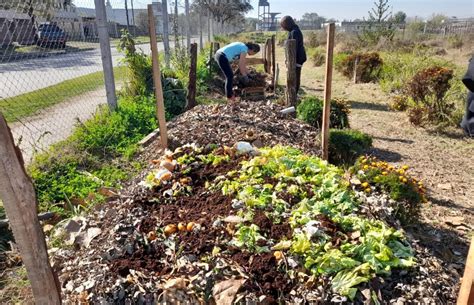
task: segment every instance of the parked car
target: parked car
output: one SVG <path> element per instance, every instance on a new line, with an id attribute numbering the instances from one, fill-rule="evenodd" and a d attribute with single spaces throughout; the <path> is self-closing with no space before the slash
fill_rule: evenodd
<path id="1" fill-rule="evenodd" d="M 65 32 L 55 24 L 51 24 L 43 23 L 38 26 L 38 29 L 35 35 L 35 41 L 36 45 L 43 47 L 51 48 L 56 47 L 61 48 L 65 48 L 67 39 Z"/>

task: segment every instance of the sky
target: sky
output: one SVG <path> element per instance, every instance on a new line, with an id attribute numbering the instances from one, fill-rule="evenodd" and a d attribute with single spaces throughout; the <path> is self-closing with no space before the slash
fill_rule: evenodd
<path id="1" fill-rule="evenodd" d="M 329 18 L 333 18 L 341 21 L 344 19 L 349 20 L 368 16 L 368 12 L 373 6 L 374 0 L 268 0 L 270 4 L 270 8 L 271 12 L 280 12 L 284 15 L 290 15 L 298 19 L 306 12 L 315 12 L 319 15 Z M 474 17 L 474 0 L 390 0 L 391 7 L 393 12 L 404 11 L 410 17 L 419 17 L 428 18 L 434 14 L 443 14 L 449 16 L 455 16 L 461 18 L 470 17 Z M 73 0 L 73 3 L 77 6 L 93 7 L 93 0 Z M 144 8 L 153 0 L 134 0 L 134 8 Z M 258 0 L 251 0 L 254 10 L 247 15 L 250 17 L 257 17 L 257 12 Z M 124 0 L 109 0 L 114 8 L 124 8 Z M 168 0 L 169 5 L 173 0 Z M 131 0 L 128 0 L 129 6 Z"/>
<path id="2" fill-rule="evenodd" d="M 270 12 L 280 12 L 284 15 L 290 15 L 296 18 L 300 18 L 305 12 L 315 12 L 327 18 L 334 18 L 338 20 L 362 18 L 368 16 L 368 12 L 373 6 L 374 0 L 268 0 L 270 4 Z M 467 17 L 474 17 L 474 0 L 391 0 L 390 2 L 393 12 L 404 11 L 410 17 L 429 17 L 435 14 L 443 14 L 448 16 Z M 251 0 L 252 4 L 256 9 L 258 5 L 258 0 Z M 257 17 L 257 10 L 248 15 Z"/>

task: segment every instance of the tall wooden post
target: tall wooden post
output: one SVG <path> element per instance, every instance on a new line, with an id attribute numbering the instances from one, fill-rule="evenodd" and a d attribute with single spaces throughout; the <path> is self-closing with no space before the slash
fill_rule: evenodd
<path id="1" fill-rule="evenodd" d="M 38 220 L 37 211 L 38 204 L 33 185 L 25 170 L 21 153 L 15 145 L 11 132 L 2 114 L 0 112 L 0 197 L 3 202 L 17 246 L 18 246 L 24 264 L 27 270 L 36 304 L 49 305 L 61 304 L 61 293 L 60 286 L 54 274 L 49 261 L 43 230 Z"/>
<path id="2" fill-rule="evenodd" d="M 324 99 L 324 103 L 322 129 L 322 156 L 324 160 L 328 160 L 329 142 L 330 111 L 331 99 L 332 84 L 333 62 L 334 39 L 335 33 L 335 24 L 330 22 L 328 29 L 327 43 L 326 62 L 326 75 L 325 80 Z"/>
<path id="3" fill-rule="evenodd" d="M 188 91 L 187 98 L 188 104 L 186 108 L 191 109 L 196 106 L 196 84 L 197 78 L 196 74 L 197 70 L 197 43 L 192 43 L 190 49 L 190 55 L 191 59 L 189 75 Z"/>
<path id="4" fill-rule="evenodd" d="M 104 73 L 105 84 L 108 107 L 113 111 L 117 106 L 117 100 L 115 90 L 115 84 L 113 70 L 112 57 L 111 53 L 109 35 L 108 31 L 107 22 L 106 10 L 104 0 L 95 0 L 96 17 L 97 27 L 99 38 L 101 53 L 102 64 Z"/>
<path id="5" fill-rule="evenodd" d="M 169 33 L 169 22 L 168 7 L 167 0 L 162 0 L 162 4 L 163 30 L 163 41 L 165 57 L 165 62 L 166 68 L 170 68 L 170 54 Z"/>
<path id="6" fill-rule="evenodd" d="M 163 149 L 167 148 L 167 129 L 165 115 L 165 111 L 163 97 L 163 92 L 162 88 L 160 68 L 159 63 L 159 54 L 157 48 L 157 44 L 155 22 L 155 18 L 153 12 L 152 4 L 148 4 L 148 9 L 150 40 L 152 55 L 152 60 L 153 78 L 155 89 L 155 93 L 157 104 L 157 116 L 159 124 L 161 143 Z"/>
<path id="7" fill-rule="evenodd" d="M 287 40 L 286 45 L 286 53 L 287 75 L 287 85 L 286 100 L 287 106 L 296 106 L 297 99 L 296 84 L 296 40 L 292 39 L 291 40 Z"/>
<path id="8" fill-rule="evenodd" d="M 267 73 L 271 73 L 272 59 L 272 43 L 270 38 L 266 40 L 265 47 L 265 57 L 264 55 L 265 61 L 265 72 Z"/>
<path id="9" fill-rule="evenodd" d="M 271 42 L 271 52 L 272 70 L 272 86 L 274 89 L 275 85 L 276 67 L 276 40 L 275 35 L 272 35 Z"/>
<path id="10" fill-rule="evenodd" d="M 462 280 L 461 286 L 457 301 L 457 305 L 469 305 L 474 304 L 474 236 L 471 240 L 470 250 L 469 251 L 468 256 L 466 261 L 464 274 Z"/>

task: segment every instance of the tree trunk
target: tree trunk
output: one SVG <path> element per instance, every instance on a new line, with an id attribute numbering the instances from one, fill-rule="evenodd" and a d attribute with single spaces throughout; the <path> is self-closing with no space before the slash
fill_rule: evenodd
<path id="1" fill-rule="evenodd" d="M 189 0 L 185 0 L 185 11 L 186 19 L 185 23 L 186 31 L 185 29 L 186 37 L 186 46 L 188 50 L 189 50 L 191 43 L 191 38 L 190 25 L 190 21 L 189 4 Z"/>
<path id="2" fill-rule="evenodd" d="M 163 40 L 165 56 L 165 64 L 168 69 L 170 66 L 170 54 L 169 33 L 169 22 L 168 7 L 167 0 L 162 0 L 163 23 Z"/>

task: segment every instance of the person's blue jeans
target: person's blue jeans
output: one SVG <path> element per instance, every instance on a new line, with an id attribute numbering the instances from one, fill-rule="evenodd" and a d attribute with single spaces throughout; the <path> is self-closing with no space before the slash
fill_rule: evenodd
<path id="1" fill-rule="evenodd" d="M 225 55 L 226 54 L 220 53 L 216 53 L 214 57 L 220 68 L 224 74 L 226 78 L 225 87 L 225 91 L 227 98 L 231 98 L 233 95 L 233 72 L 230 64 L 229 61 Z"/>

